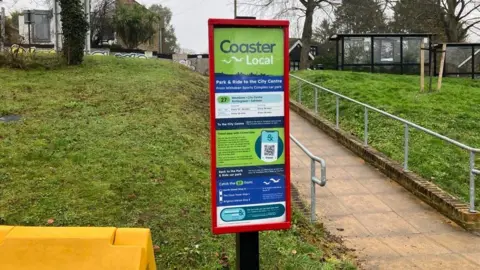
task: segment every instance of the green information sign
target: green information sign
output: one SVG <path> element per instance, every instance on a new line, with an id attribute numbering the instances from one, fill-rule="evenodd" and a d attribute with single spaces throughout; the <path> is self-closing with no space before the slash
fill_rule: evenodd
<path id="1" fill-rule="evenodd" d="M 253 74 L 279 76 L 284 74 L 283 62 L 284 58 L 283 29 L 241 28 L 219 28 L 215 30 L 215 73 L 220 73 L 234 75 L 239 73 L 246 74 Z"/>
<path id="2" fill-rule="evenodd" d="M 272 21 L 270 26 L 265 26 L 255 21 L 244 21 L 246 25 L 223 25 L 210 28 L 210 56 L 213 62 L 210 73 L 212 121 L 211 130 L 213 155 L 212 160 L 212 192 L 214 232 L 220 233 L 290 228 L 290 201 L 288 133 L 288 104 L 287 100 L 288 92 L 287 74 L 288 48 L 286 44 L 288 29 L 288 22 Z M 232 20 L 232 23 L 237 24 L 240 20 Z"/>

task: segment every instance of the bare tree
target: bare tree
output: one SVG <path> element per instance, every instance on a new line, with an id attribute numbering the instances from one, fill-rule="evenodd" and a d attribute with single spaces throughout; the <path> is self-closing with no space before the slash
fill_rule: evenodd
<path id="1" fill-rule="evenodd" d="M 301 50 L 300 69 L 307 69 L 309 65 L 309 61 L 308 56 L 310 49 L 313 31 L 313 22 L 315 11 L 322 11 L 326 14 L 329 15 L 333 7 L 341 2 L 341 0 L 244 0 L 238 4 L 247 6 L 261 12 L 269 12 L 275 18 L 287 18 L 291 20 L 298 20 L 303 19 L 303 28 L 301 40 L 303 45 Z"/>
<path id="2" fill-rule="evenodd" d="M 429 17 L 434 16 L 443 30 L 446 41 L 453 42 L 459 42 L 463 41 L 467 38 L 469 31 L 479 28 L 477 26 L 480 22 L 480 0 L 417 0 L 419 1 L 414 1 L 419 10 L 424 10 Z M 395 4 L 405 2 L 404 0 L 380 0 L 384 2 L 384 6 L 392 8 Z M 438 12 L 436 8 L 431 8 L 432 4 L 440 7 Z M 418 20 L 423 19 L 420 16 Z"/>
<path id="3" fill-rule="evenodd" d="M 98 45 L 102 45 L 103 42 L 107 40 L 114 40 L 114 33 L 113 18 L 115 11 L 115 7 L 116 3 L 115 0 L 100 0 L 94 2 L 93 9 L 91 16 L 91 21 L 90 25 L 91 31 L 91 40 L 92 44 Z"/>
<path id="4" fill-rule="evenodd" d="M 475 27 L 480 23 L 480 16 L 478 13 L 480 10 L 480 1 L 472 0 L 437 0 L 438 4 L 443 8 L 444 12 L 440 17 L 444 25 L 445 34 L 448 41 L 453 42 L 459 42 L 464 40 L 468 35 L 468 31 Z"/>

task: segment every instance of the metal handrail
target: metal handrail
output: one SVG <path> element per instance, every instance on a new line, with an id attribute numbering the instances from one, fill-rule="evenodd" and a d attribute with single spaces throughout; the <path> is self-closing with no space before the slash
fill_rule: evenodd
<path id="1" fill-rule="evenodd" d="M 480 148 L 475 148 L 452 139 L 426 128 L 402 118 L 389 113 L 362 102 L 356 100 L 306 80 L 297 76 L 290 74 L 289 76 L 297 80 L 298 82 L 298 101 L 301 105 L 302 91 L 302 87 L 301 83 L 305 83 L 314 87 L 315 95 L 315 113 L 318 113 L 318 91 L 319 89 L 334 95 L 336 98 L 336 128 L 339 129 L 340 114 L 339 111 L 340 98 L 344 99 L 364 107 L 365 111 L 364 116 L 364 145 L 368 147 L 368 110 L 371 110 L 398 121 L 404 124 L 404 160 L 403 165 L 404 171 L 408 171 L 409 151 L 409 126 L 442 140 L 450 143 L 470 152 L 470 188 L 469 193 L 470 204 L 469 211 L 475 214 L 475 174 L 479 174 L 477 169 L 475 171 L 475 154 L 480 152 Z"/>
<path id="2" fill-rule="evenodd" d="M 311 201 L 310 205 L 311 211 L 311 222 L 316 222 L 316 192 L 315 183 L 322 187 L 326 185 L 327 181 L 326 176 L 326 164 L 325 160 L 314 155 L 303 145 L 290 133 L 290 139 L 308 156 L 311 160 L 311 165 L 310 163 L 311 169 Z M 321 174 L 320 179 L 316 177 L 316 165 L 317 161 L 320 165 L 321 169 Z"/>
<path id="3" fill-rule="evenodd" d="M 297 76 L 290 74 L 290 76 L 296 79 L 304 82 L 318 88 L 330 93 L 336 96 L 347 100 L 367 108 L 394 119 L 413 127 L 417 129 L 425 132 L 431 135 L 439 138 L 453 144 L 458 146 L 466 150 L 475 152 L 476 153 L 480 153 L 480 148 L 474 148 L 454 140 L 435 132 L 431 130 L 418 125 L 407 120 L 396 116 L 384 111 L 367 104 L 361 102 L 343 95 L 328 89 L 305 80 Z"/>

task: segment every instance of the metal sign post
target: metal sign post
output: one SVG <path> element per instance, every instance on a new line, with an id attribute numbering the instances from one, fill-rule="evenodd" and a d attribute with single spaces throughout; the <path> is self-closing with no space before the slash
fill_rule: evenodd
<path id="1" fill-rule="evenodd" d="M 28 25 L 28 43 L 30 46 L 31 42 L 31 24 L 35 22 L 34 21 L 33 14 L 31 10 L 28 10 L 24 11 L 24 23 Z"/>
<path id="2" fill-rule="evenodd" d="M 238 4 L 237 0 L 234 0 L 234 18 L 237 18 L 237 14 L 238 16 L 237 12 Z"/>
<path id="3" fill-rule="evenodd" d="M 245 232 L 236 234 L 236 269 L 239 270 L 245 269 L 248 270 L 256 270 L 260 269 L 259 252 L 259 232 L 257 231 L 255 232 Z"/>
<path id="4" fill-rule="evenodd" d="M 211 138 L 212 159 L 211 166 L 212 229 L 214 234 L 236 233 L 237 269 L 259 269 L 259 231 L 289 229 L 291 225 L 290 173 L 289 108 L 289 72 L 288 21 L 239 19 L 209 19 L 210 80 Z"/>

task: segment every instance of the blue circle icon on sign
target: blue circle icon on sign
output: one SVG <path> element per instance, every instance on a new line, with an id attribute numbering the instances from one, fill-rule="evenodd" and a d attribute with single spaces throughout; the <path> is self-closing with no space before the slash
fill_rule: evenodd
<path id="1" fill-rule="evenodd" d="M 246 215 L 245 210 L 242 208 L 225 208 L 227 209 L 223 209 L 220 214 L 221 219 L 226 222 L 237 221 L 245 219 Z"/>
<path id="2" fill-rule="evenodd" d="M 258 137 L 255 143 L 255 152 L 258 158 L 262 160 L 262 151 L 264 155 L 268 153 L 263 152 L 262 149 L 265 150 L 265 148 L 264 148 L 266 144 L 272 146 L 273 143 L 274 147 L 270 149 L 273 149 L 277 148 L 279 150 L 272 152 L 276 154 L 274 158 L 275 160 L 280 158 L 282 156 L 284 148 L 284 144 L 283 141 L 278 135 L 274 136 L 268 131 L 264 131 L 261 136 Z M 279 132 L 277 131 L 273 131 L 277 133 Z"/>

